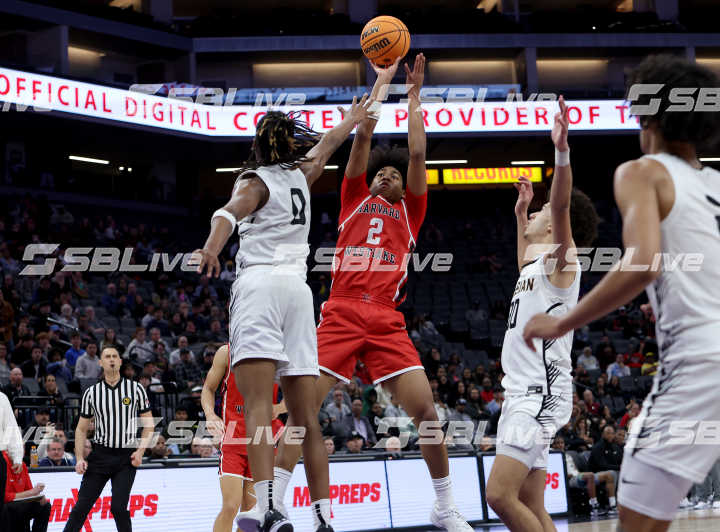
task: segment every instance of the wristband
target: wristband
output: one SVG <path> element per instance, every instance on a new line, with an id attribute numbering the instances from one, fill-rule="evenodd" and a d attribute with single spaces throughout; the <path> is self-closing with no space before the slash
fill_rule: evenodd
<path id="1" fill-rule="evenodd" d="M 374 100 L 368 107 L 368 118 L 373 120 L 378 121 L 381 115 L 382 104 L 379 100 Z"/>
<path id="2" fill-rule="evenodd" d="M 556 147 L 555 152 L 555 166 L 570 166 L 570 151 L 569 149 L 565 151 L 559 151 Z"/>
<path id="3" fill-rule="evenodd" d="M 226 220 L 230 222 L 233 228 L 234 229 L 237 224 L 237 220 L 233 214 L 226 210 L 221 208 L 221 209 L 216 210 L 213 214 L 211 218 L 211 223 L 214 218 L 219 217 L 225 218 Z"/>

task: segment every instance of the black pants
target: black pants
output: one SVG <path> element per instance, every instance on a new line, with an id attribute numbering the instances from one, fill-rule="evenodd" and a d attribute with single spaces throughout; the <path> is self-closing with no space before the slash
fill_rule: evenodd
<path id="1" fill-rule="evenodd" d="M 134 449 L 113 449 L 96 445 L 87 460 L 88 466 L 81 483 L 78 496 L 78 500 L 71 513 L 63 532 L 79 532 L 94 504 L 100 495 L 108 480 L 112 482 L 112 496 L 111 509 L 118 532 L 131 532 L 132 528 L 129 512 L 127 508 L 131 490 L 137 469 L 131 464 L 131 455 Z"/>
<path id="2" fill-rule="evenodd" d="M 18 502 L 11 502 L 5 505 L 8 511 L 8 516 L 12 531 L 24 532 L 28 531 L 35 532 L 46 532 L 48 527 L 51 506 L 49 502 L 42 504 L 38 501 L 20 501 Z M 31 530 L 29 525 L 31 519 L 34 523 Z"/>

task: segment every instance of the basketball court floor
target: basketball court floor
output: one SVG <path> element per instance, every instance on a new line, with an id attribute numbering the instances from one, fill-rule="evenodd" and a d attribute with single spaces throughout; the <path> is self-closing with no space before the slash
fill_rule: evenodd
<path id="1" fill-rule="evenodd" d="M 720 532 L 720 510 L 707 510 L 693 511 L 680 511 L 671 527 L 669 532 Z M 558 532 L 616 532 L 617 518 L 610 519 L 580 522 L 570 522 L 566 520 L 556 520 L 555 524 Z M 501 525 L 484 525 L 475 529 L 478 532 L 507 532 L 507 528 Z"/>

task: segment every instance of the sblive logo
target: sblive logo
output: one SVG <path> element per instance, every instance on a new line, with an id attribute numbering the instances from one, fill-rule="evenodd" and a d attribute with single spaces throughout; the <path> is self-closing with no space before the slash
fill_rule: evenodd
<path id="1" fill-rule="evenodd" d="M 673 87 L 669 92 L 666 97 L 670 104 L 663 112 L 720 112 L 720 87 Z M 658 113 L 663 99 L 658 97 L 650 98 L 647 104 L 639 104 L 633 103 L 645 96 L 655 96 L 666 86 L 662 84 L 634 84 L 629 88 L 627 100 L 631 102 L 630 113 L 635 116 L 654 115 Z"/>

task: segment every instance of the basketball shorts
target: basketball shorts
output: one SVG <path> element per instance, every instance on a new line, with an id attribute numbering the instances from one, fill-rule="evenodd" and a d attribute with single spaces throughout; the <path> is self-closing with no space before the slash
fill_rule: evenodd
<path id="1" fill-rule="evenodd" d="M 368 370 L 371 378 L 375 384 L 409 371 L 423 368 L 416 349 L 407 333 L 403 314 L 395 309 L 381 304 L 366 302 L 360 299 L 336 297 L 329 300 L 322 306 L 320 322 L 317 329 L 319 364 L 322 371 L 344 382 L 349 382 L 354 372 L 358 360 L 362 361 Z"/>
<path id="2" fill-rule="evenodd" d="M 720 402 L 718 398 L 718 377 L 720 373 L 720 356 L 716 356 L 716 361 L 695 361 L 691 357 L 671 363 L 662 362 L 655 377 L 652 388 L 645 401 L 640 415 L 631 422 L 625 448 L 624 459 L 634 459 L 695 483 L 703 482 L 714 463 L 720 458 Z M 663 490 L 662 485 L 649 482 L 647 486 L 649 490 Z"/>
<path id="3" fill-rule="evenodd" d="M 277 376 L 319 375 L 313 301 L 311 290 L 302 277 L 294 273 L 280 272 L 269 266 L 251 266 L 241 271 L 232 286 L 230 305 L 230 340 L 231 362 L 233 366 L 244 359 L 261 358 L 277 361 Z"/>
<path id="4" fill-rule="evenodd" d="M 496 455 L 504 455 L 519 461 L 531 469 L 546 469 L 547 465 L 550 445 L 557 431 L 569 421 L 572 411 L 572 396 L 545 396 L 537 394 L 534 395 L 508 395 L 503 403 L 497 431 Z"/>
<path id="5" fill-rule="evenodd" d="M 243 453 L 238 449 L 234 449 L 230 446 L 223 446 L 219 466 L 219 476 L 230 476 L 239 477 L 248 480 L 252 480 L 252 476 L 247 452 Z"/>

